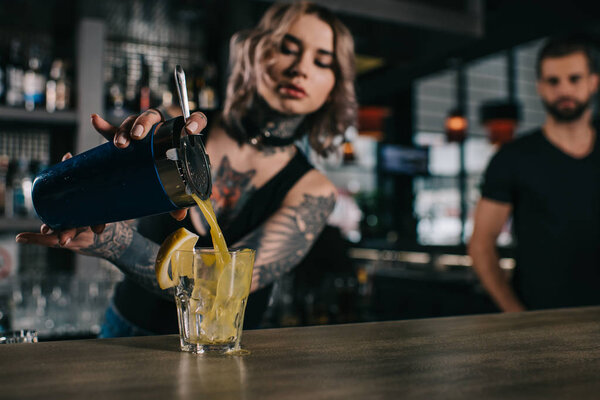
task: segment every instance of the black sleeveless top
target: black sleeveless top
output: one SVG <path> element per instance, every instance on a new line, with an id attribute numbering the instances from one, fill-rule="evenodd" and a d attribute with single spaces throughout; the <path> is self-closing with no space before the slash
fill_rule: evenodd
<path id="1" fill-rule="evenodd" d="M 253 193 L 239 213 L 223 231 L 227 243 L 233 244 L 262 224 L 267 219 L 279 208 L 286 195 L 295 183 L 307 172 L 313 168 L 299 148 L 295 156 L 274 177 Z M 170 334 L 178 332 L 178 327 L 175 303 L 154 294 L 127 277 L 117 285 L 115 290 L 114 303 L 118 311 L 129 321 L 139 327 L 156 334 Z M 177 221 L 168 214 L 163 214 L 139 219 L 138 232 L 145 237 L 157 243 L 162 243 L 169 234 L 182 227 L 194 232 L 195 230 L 189 216 L 181 221 Z M 268 286 L 250 294 L 244 318 L 244 329 L 257 328 L 267 307 L 272 285 Z M 213 246 L 209 235 L 199 237 L 198 246 L 208 247 Z"/>

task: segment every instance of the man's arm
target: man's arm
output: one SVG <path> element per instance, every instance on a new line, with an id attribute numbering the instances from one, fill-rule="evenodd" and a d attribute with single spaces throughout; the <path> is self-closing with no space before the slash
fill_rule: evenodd
<path id="1" fill-rule="evenodd" d="M 502 311 L 509 312 L 525 311 L 524 307 L 507 281 L 506 276 L 499 265 L 499 259 L 496 247 L 496 242 L 503 226 L 512 212 L 512 207 L 509 203 L 497 202 L 482 197 L 476 207 L 474 229 L 469 245 L 468 251 L 473 261 L 473 265 L 483 285 L 489 293 L 494 301 Z"/>
<path id="2" fill-rule="evenodd" d="M 254 291 L 267 285 L 291 270 L 303 259 L 324 227 L 328 218 L 334 207 L 336 199 L 334 186 L 319 173 L 311 170 L 288 194 L 281 208 L 259 227 L 237 243 L 233 247 L 240 248 L 244 247 L 256 249 L 256 254 L 251 291 Z"/>

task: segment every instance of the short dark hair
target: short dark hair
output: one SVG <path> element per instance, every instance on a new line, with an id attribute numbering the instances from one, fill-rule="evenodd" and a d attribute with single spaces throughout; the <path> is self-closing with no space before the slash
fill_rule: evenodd
<path id="1" fill-rule="evenodd" d="M 587 59 L 590 73 L 596 73 L 596 56 L 592 42 L 588 37 L 581 35 L 571 35 L 548 39 L 540 50 L 536 62 L 536 67 L 537 77 L 541 78 L 541 67 L 542 61 L 548 58 L 556 58 L 566 56 L 575 53 L 582 52 Z"/>

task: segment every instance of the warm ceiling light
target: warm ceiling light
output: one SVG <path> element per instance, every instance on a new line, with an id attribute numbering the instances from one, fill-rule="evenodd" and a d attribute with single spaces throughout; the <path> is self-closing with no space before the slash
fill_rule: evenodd
<path id="1" fill-rule="evenodd" d="M 490 142 L 494 144 L 504 144 L 512 141 L 514 134 L 516 130 L 517 122 L 515 119 L 494 119 L 486 121 L 485 125 L 488 131 L 489 137 Z"/>
<path id="2" fill-rule="evenodd" d="M 453 111 L 447 118 L 445 122 L 445 129 L 448 142 L 461 142 L 465 140 L 468 126 L 468 122 L 466 118 L 463 113 L 458 111 Z"/>
<path id="3" fill-rule="evenodd" d="M 520 109 L 518 103 L 502 100 L 494 100 L 483 103 L 480 107 L 480 121 L 486 128 L 488 132 L 490 142 L 494 144 L 503 144 L 511 141 L 514 137 L 520 114 Z"/>
<path id="4" fill-rule="evenodd" d="M 446 123 L 446 128 L 447 130 L 456 131 L 466 131 L 468 124 L 466 118 L 463 116 L 452 116 L 447 118 Z"/>

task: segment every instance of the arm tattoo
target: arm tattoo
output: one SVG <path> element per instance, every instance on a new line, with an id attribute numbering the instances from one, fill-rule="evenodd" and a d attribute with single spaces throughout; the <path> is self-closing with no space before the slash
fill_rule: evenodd
<path id="1" fill-rule="evenodd" d="M 85 249 L 82 249 L 82 253 L 92 256 L 101 257 L 111 261 L 119 257 L 127 248 L 131 244 L 133 231 L 132 227 L 127 222 L 119 222 L 112 224 L 108 224 L 103 232 L 98 235 L 94 235 L 94 243 Z"/>
<path id="2" fill-rule="evenodd" d="M 304 199 L 300 205 L 284 208 L 258 229 L 251 233 L 235 247 L 249 247 L 257 250 L 256 260 L 253 274 L 259 278 L 259 288 L 263 287 L 277 279 L 288 272 L 302 260 L 326 224 L 327 218 L 333 209 L 335 202 L 334 194 L 327 196 L 314 196 L 304 193 Z"/>
<path id="3" fill-rule="evenodd" d="M 116 223 L 107 225 L 105 231 L 99 235 L 95 235 L 94 244 L 81 251 L 84 254 L 103 258 L 109 261 L 119 268 L 126 275 L 147 289 L 169 300 L 173 300 L 174 289 L 166 291 L 159 288 L 155 273 L 155 260 L 160 246 L 140 234 L 127 222 L 118 222 Z"/>

